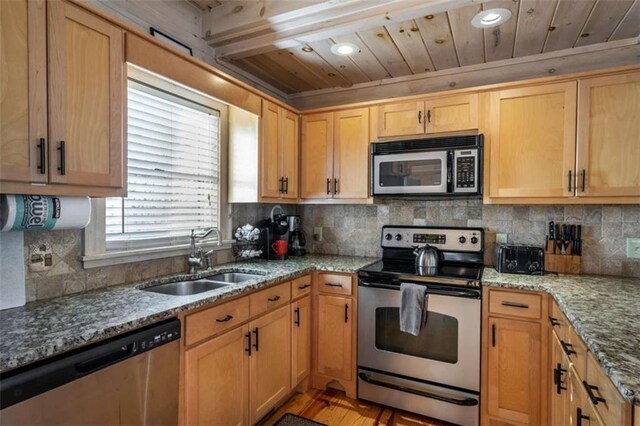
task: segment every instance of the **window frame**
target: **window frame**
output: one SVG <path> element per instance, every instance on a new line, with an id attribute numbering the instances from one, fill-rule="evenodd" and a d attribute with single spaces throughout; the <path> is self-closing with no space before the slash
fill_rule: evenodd
<path id="1" fill-rule="evenodd" d="M 167 79 L 159 75 L 129 64 L 127 70 L 127 83 L 126 94 L 129 80 L 150 87 L 154 90 L 219 111 L 220 146 L 219 159 L 220 168 L 219 173 L 218 219 L 219 227 L 223 237 L 223 245 L 218 247 L 216 239 L 205 240 L 199 243 L 200 247 L 216 250 L 230 250 L 232 241 L 231 236 L 231 218 L 229 214 L 228 193 L 228 162 L 229 124 L 228 105 L 179 83 Z M 113 251 L 106 251 L 105 216 L 105 198 L 93 198 L 91 202 L 92 208 L 90 225 L 83 232 L 84 245 L 83 250 L 82 262 L 85 269 L 186 255 L 190 252 L 189 242 L 145 248 Z M 124 177 L 127 182 L 127 167 L 124 167 Z M 124 153 L 128 153 L 125 137 Z M 123 102 L 127 102 L 126 95 Z M 127 122 L 125 113 L 125 127 Z"/>

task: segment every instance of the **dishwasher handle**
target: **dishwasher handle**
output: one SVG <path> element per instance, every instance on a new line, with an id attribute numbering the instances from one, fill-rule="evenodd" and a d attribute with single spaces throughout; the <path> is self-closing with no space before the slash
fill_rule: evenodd
<path id="1" fill-rule="evenodd" d="M 136 345 L 134 343 L 130 343 L 122 346 L 122 347 L 110 352 L 100 355 L 88 360 L 76 363 L 75 368 L 78 373 L 84 375 L 108 366 L 125 359 L 129 357 L 137 351 Z"/>

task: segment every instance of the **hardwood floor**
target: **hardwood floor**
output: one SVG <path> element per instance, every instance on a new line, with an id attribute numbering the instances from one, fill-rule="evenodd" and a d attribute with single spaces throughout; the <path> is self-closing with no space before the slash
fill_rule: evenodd
<path id="1" fill-rule="evenodd" d="M 444 422 L 365 401 L 355 400 L 346 397 L 344 392 L 332 389 L 323 390 L 311 389 L 306 392 L 297 394 L 291 398 L 271 416 L 260 422 L 260 426 L 272 426 L 286 413 L 292 413 L 330 426 L 373 425 L 400 426 L 447 426 Z"/>

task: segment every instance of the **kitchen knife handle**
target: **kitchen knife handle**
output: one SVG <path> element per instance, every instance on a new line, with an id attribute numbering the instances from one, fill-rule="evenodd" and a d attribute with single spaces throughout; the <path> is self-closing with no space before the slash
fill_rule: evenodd
<path id="1" fill-rule="evenodd" d="M 581 175 L 581 180 L 582 192 L 585 192 L 586 186 L 586 169 L 583 169 Z"/>
<path id="2" fill-rule="evenodd" d="M 572 192 L 572 172 L 570 169 L 568 172 L 568 183 L 567 190 L 568 192 Z"/>

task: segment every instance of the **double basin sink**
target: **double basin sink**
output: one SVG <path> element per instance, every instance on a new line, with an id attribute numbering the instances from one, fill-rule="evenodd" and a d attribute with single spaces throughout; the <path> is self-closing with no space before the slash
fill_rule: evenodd
<path id="1" fill-rule="evenodd" d="M 146 291 L 153 292 L 167 295 L 184 296 L 192 295 L 221 288 L 233 284 L 239 283 L 260 277 L 260 274 L 233 272 L 227 272 L 225 273 L 219 273 L 206 278 L 168 283 L 151 286 L 141 290 Z"/>

